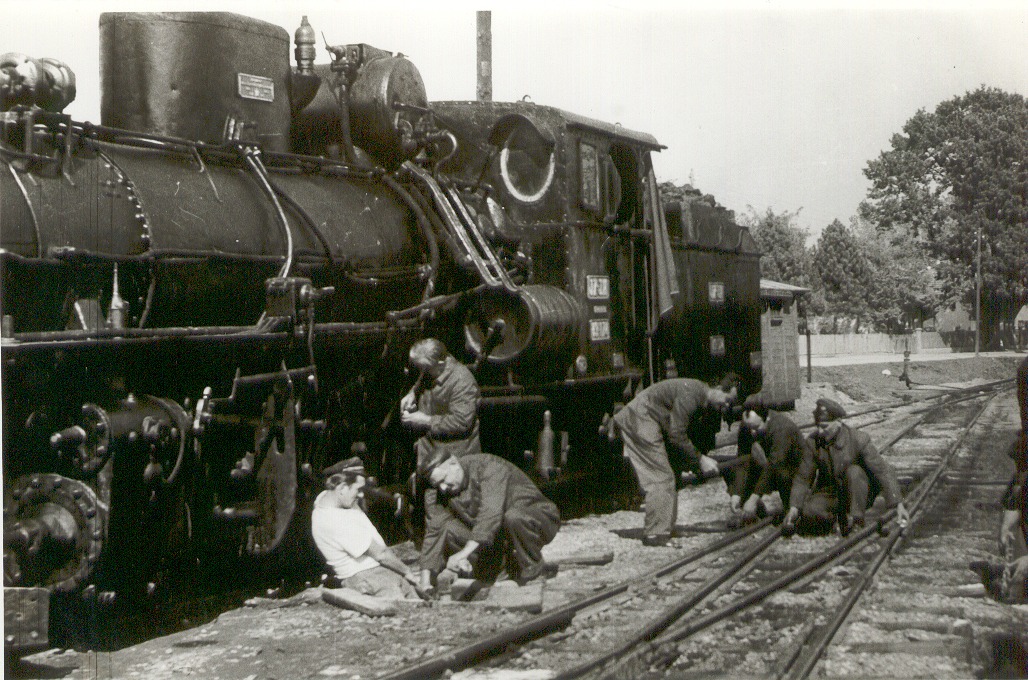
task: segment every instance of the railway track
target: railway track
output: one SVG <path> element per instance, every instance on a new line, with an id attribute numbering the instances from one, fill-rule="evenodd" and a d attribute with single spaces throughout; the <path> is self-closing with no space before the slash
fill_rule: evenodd
<path id="1" fill-rule="evenodd" d="M 637 540 L 638 512 L 595 514 L 567 521 L 548 558 L 613 549 L 615 561 L 604 567 L 565 567 L 544 586 L 545 611 L 534 616 L 519 611 L 443 603 L 417 607 L 391 619 L 373 619 L 323 605 L 274 603 L 228 610 L 210 609 L 191 626 L 164 638 L 152 638 L 122 651 L 49 655 L 26 662 L 21 677 L 37 677 L 53 667 L 71 668 L 65 678 L 198 676 L 240 680 L 250 677 L 331 676 L 370 678 L 427 678 L 462 669 L 535 671 L 534 677 L 794 677 L 808 649 L 816 647 L 850 589 L 886 541 L 871 525 L 853 545 L 842 546 L 839 537 L 782 539 L 769 521 L 726 532 L 727 502 L 723 486 L 714 481 L 683 492 L 679 502 L 686 519 L 669 548 L 643 548 Z M 978 579 L 966 563 L 994 553 L 998 501 L 1009 467 L 1000 467 L 1013 420 L 994 423 L 988 409 L 937 480 L 920 513 L 878 569 L 813 664 L 813 674 L 846 677 L 926 675 L 917 664 L 934 676 L 969 677 L 985 665 L 979 652 L 1010 633 L 1009 607 L 963 592 Z M 908 504 L 919 485 L 934 474 L 983 399 L 974 389 L 931 400 L 887 405 L 855 415 L 854 426 L 865 427 L 879 447 L 901 434 L 887 455 L 898 471 Z M 947 416 L 932 416 L 930 410 L 939 401 L 948 402 Z M 834 564 L 826 552 L 835 547 L 847 560 Z M 311 637 L 319 640 L 319 652 L 311 654 Z M 718 611 L 738 607 L 721 621 Z M 941 565 L 926 574 L 926 563 Z"/>
<path id="2" fill-rule="evenodd" d="M 880 514 L 878 522 L 842 540 L 838 536 L 782 539 L 768 519 L 683 555 L 662 567 L 437 656 L 380 677 L 395 680 L 436 675 L 499 655 L 485 664 L 491 669 L 549 669 L 556 678 L 598 677 L 625 678 L 752 676 L 801 679 L 813 673 L 855 677 L 897 675 L 887 657 L 897 654 L 930 657 L 935 678 L 949 667 L 957 678 L 973 674 L 979 648 L 995 644 L 982 638 L 989 625 L 972 625 L 971 608 L 990 610 L 987 616 L 1002 637 L 1003 621 L 994 621 L 997 607 L 977 597 L 966 603 L 967 561 L 992 549 L 995 516 L 978 510 L 979 527 L 963 522 L 970 509 L 988 508 L 998 495 L 997 448 L 988 444 L 991 396 L 1009 380 L 949 394 L 937 404 L 909 409 L 897 416 L 866 423 L 874 439 L 888 454 L 902 481 L 913 520 L 907 530 L 896 526 L 891 512 Z M 946 564 L 953 583 L 937 586 L 962 602 L 921 607 L 926 564 Z M 902 616 L 882 619 L 884 629 L 901 636 L 890 641 L 884 634 L 861 643 L 865 628 L 881 617 L 876 598 L 896 603 L 892 609 L 930 620 L 920 630 Z M 884 442 L 877 433 L 885 422 L 896 432 Z M 855 647 L 871 666 L 852 662 L 850 652 Z M 951 505 L 956 489 L 962 489 L 961 504 Z M 938 623 L 943 613 L 953 614 L 953 621 Z M 941 639 L 921 639 L 934 631 Z M 877 662 L 881 670 L 868 673 Z"/>

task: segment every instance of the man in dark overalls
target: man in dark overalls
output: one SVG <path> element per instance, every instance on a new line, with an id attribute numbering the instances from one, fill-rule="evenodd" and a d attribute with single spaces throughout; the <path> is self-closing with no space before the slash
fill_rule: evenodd
<path id="1" fill-rule="evenodd" d="M 408 353 L 411 366 L 420 372 L 418 381 L 400 401 L 401 420 L 405 426 L 424 433 L 415 444 L 418 460 L 437 457 L 444 452 L 457 457 L 482 453 L 479 435 L 478 409 L 480 392 L 476 379 L 469 369 L 451 356 L 442 342 L 432 337 L 415 342 Z"/>
<path id="2" fill-rule="evenodd" d="M 748 463 L 743 464 L 739 470 L 725 476 L 731 501 L 731 508 L 735 516 L 729 524 L 740 524 L 755 520 L 762 504 L 766 513 L 773 514 L 778 510 L 769 510 L 767 497 L 776 490 L 781 498 L 782 510 L 789 508 L 793 481 L 809 443 L 798 427 L 789 417 L 768 408 L 760 394 L 749 396 L 744 403 L 738 437 L 738 454 L 740 458 L 748 457 Z"/>
<path id="3" fill-rule="evenodd" d="M 471 454 L 458 458 L 445 451 L 433 458 L 422 459 L 418 472 L 431 486 L 434 493 L 426 496 L 426 528 L 421 553 L 421 587 L 427 591 L 432 587 L 432 579 L 445 569 L 458 574 L 473 574 L 478 579 L 493 580 L 505 565 L 509 575 L 522 584 L 542 576 L 546 570 L 541 548 L 553 540 L 560 526 L 559 510 L 517 466 L 502 458 L 489 454 Z"/>
<path id="4" fill-rule="evenodd" d="M 660 381 L 640 391 L 612 420 L 616 431 L 624 442 L 624 451 L 632 465 L 645 496 L 645 510 L 643 544 L 649 546 L 664 546 L 672 536 L 677 516 L 677 493 L 674 473 L 668 457 L 668 446 L 674 446 L 683 452 L 691 467 L 703 477 L 717 475 L 717 462 L 700 451 L 690 436 L 698 436 L 704 428 L 691 427 L 692 422 L 705 408 L 720 410 L 730 405 L 738 393 L 739 377 L 731 372 L 715 387 L 696 379 L 677 378 Z"/>
<path id="5" fill-rule="evenodd" d="M 790 533 L 798 529 L 812 533 L 829 533 L 837 520 L 841 535 L 846 535 L 865 524 L 865 513 L 879 494 L 883 494 L 888 507 L 896 507 L 899 526 L 905 526 L 909 518 L 900 496 L 898 481 L 892 468 L 879 453 L 866 433 L 852 429 L 840 420 L 846 415 L 843 407 L 832 399 L 822 398 L 817 400 L 814 415 L 816 427 L 792 485 L 789 510 L 783 523 L 783 532 Z"/>

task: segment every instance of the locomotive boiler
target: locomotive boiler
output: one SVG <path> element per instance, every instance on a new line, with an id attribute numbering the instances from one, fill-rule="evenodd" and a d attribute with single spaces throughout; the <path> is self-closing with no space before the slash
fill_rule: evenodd
<path id="1" fill-rule="evenodd" d="M 305 17 L 291 39 L 285 28 L 225 13 L 112 13 L 101 16 L 101 124 L 75 121 L 60 111 L 74 98 L 74 75 L 64 63 L 10 54 L 0 57 L 0 309 L 2 315 L 5 649 L 21 653 L 47 645 L 50 601 L 110 608 L 151 598 L 172 575 L 199 565 L 233 574 L 251 563 L 299 572 L 310 562 L 306 523 L 321 470 L 358 447 L 381 484 L 402 483 L 414 469 L 411 439 L 393 410 L 414 379 L 403 371 L 411 343 L 434 335 L 474 369 L 482 387 L 482 436 L 485 449 L 524 462 L 548 410 L 559 448 L 534 456 L 538 479 L 583 479 L 611 467 L 596 431 L 603 415 L 640 385 L 672 371 L 710 380 L 731 369 L 743 376 L 745 393 L 760 389 L 758 253 L 749 235 L 723 210 L 693 200 L 665 213 L 649 155 L 662 147 L 649 135 L 533 103 L 429 102 L 420 74 L 407 58 L 360 43 L 328 47 L 329 63 L 316 63 L 315 33 Z"/>

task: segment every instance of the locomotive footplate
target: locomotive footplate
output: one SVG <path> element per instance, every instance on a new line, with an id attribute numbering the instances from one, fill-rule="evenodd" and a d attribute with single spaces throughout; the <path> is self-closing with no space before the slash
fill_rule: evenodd
<path id="1" fill-rule="evenodd" d="M 22 655 L 40 651 L 48 647 L 49 605 L 50 592 L 47 588 L 29 587 L 4 587 L 4 637 L 6 654 Z"/>

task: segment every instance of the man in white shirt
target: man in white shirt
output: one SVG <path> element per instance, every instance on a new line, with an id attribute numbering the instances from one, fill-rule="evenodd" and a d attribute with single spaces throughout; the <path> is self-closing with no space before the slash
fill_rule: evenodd
<path id="1" fill-rule="evenodd" d="M 418 580 L 413 571 L 390 550 L 359 504 L 366 481 L 365 471 L 359 458 L 353 457 L 333 466 L 325 483 L 326 487 L 315 500 L 311 528 L 314 541 L 330 567 L 343 585 L 364 594 L 392 599 L 408 598 L 417 595 L 414 586 Z"/>

